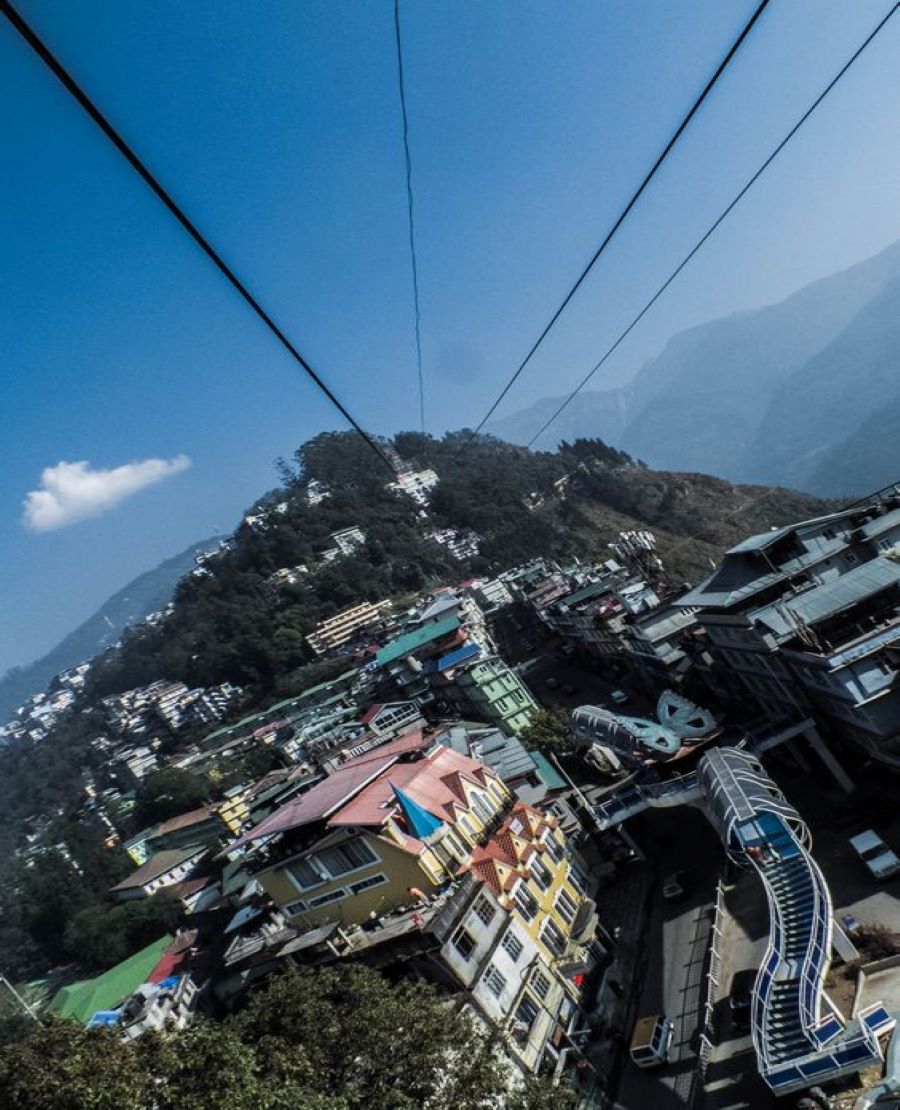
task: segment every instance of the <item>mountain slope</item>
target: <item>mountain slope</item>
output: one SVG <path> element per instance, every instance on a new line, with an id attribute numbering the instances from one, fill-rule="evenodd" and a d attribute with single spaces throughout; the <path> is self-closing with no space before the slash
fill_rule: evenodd
<path id="1" fill-rule="evenodd" d="M 825 503 L 808 495 L 759 487 L 738 487 L 705 475 L 655 472 L 597 440 L 577 442 L 555 453 L 536 453 L 488 437 L 468 444 L 466 433 L 450 433 L 440 441 L 414 433 L 398 434 L 393 444 L 404 459 L 427 462 L 440 476 L 425 519 L 411 499 L 387 491 L 385 473 L 374 467 L 365 446 L 350 433 L 328 433 L 306 444 L 297 453 L 298 473 L 287 476 L 287 486 L 264 496 L 252 510 L 256 525 L 239 527 L 228 549 L 207 564 L 208 575 L 186 578 L 177 590 L 174 611 L 161 625 L 138 627 L 125 637 L 122 648 L 98 662 L 93 675 L 94 694 L 103 695 L 164 677 L 198 686 L 233 680 L 261 703 L 294 693 L 312 656 L 306 638 L 317 623 L 351 604 L 406 596 L 476 574 L 489 574 L 533 558 L 606 558 L 619 530 L 653 528 L 674 581 L 696 577 L 709 569 L 709 561 L 747 533 L 826 511 Z M 480 538 L 480 552 L 458 562 L 433 537 L 435 530 L 473 530 Z M 332 532 L 354 526 L 364 531 L 365 545 L 353 554 L 328 563 L 320 560 Z M 279 588 L 273 576 L 279 569 L 299 564 L 311 568 L 296 583 Z M 331 496 L 310 506 L 305 493 L 311 479 L 326 483 Z"/>
<path id="2" fill-rule="evenodd" d="M 12 669 L 0 679 L 0 720 L 4 720 L 27 697 L 42 690 L 54 676 L 63 670 L 93 657 L 117 641 L 127 627 L 141 620 L 150 613 L 165 607 L 171 599 L 178 581 L 193 568 L 195 554 L 214 549 L 218 542 L 216 537 L 195 544 L 133 580 L 106 601 L 100 609 L 79 626 L 43 657 L 25 666 Z"/>
<path id="3" fill-rule="evenodd" d="M 674 336 L 659 356 L 646 363 L 629 387 L 583 394 L 541 441 L 549 444 L 581 436 L 606 435 L 610 442 L 657 467 L 715 473 L 734 480 L 805 486 L 822 494 L 846 491 L 834 466 L 819 473 L 816 449 L 830 450 L 897 394 L 888 384 L 890 351 L 896 351 L 897 283 L 900 278 L 900 241 L 870 259 L 807 286 L 778 304 L 711 322 Z M 549 397 L 526 411 L 498 420 L 491 429 L 519 441 L 532 435 L 560 400 Z M 858 492 L 878 482 L 887 462 L 883 458 L 871 472 L 860 470 Z M 846 408 L 836 404 L 831 419 L 822 416 L 821 405 L 839 394 L 852 402 Z M 837 385 L 841 373 L 849 388 Z M 795 446 L 803 460 L 794 463 Z"/>
<path id="4" fill-rule="evenodd" d="M 900 456 L 896 438 L 877 432 L 889 409 L 900 402 L 900 276 L 860 310 L 836 338 L 788 378 L 774 394 L 742 469 L 758 479 L 773 473 L 788 484 L 796 484 L 812 490 L 859 494 L 900 477 Z M 859 440 L 859 448 L 849 447 L 849 454 L 855 461 L 852 470 L 845 470 L 844 460 L 848 453 L 845 441 Z"/>

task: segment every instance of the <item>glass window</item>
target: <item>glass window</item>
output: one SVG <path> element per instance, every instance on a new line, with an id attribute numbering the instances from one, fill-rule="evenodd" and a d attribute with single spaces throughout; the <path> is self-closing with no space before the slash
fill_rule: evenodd
<path id="1" fill-rule="evenodd" d="M 564 935 L 554 921 L 548 919 L 544 924 L 541 931 L 541 937 L 546 947 L 557 956 L 561 956 L 565 953 L 566 943 Z"/>
<path id="2" fill-rule="evenodd" d="M 482 894 L 476 900 L 473 906 L 473 911 L 478 918 L 486 925 L 490 924 L 496 913 L 496 907 L 487 897 Z"/>
<path id="3" fill-rule="evenodd" d="M 561 890 L 558 895 L 555 904 L 557 911 L 566 924 L 571 925 L 575 917 L 577 910 L 577 905 L 571 897 L 565 890 Z"/>
<path id="4" fill-rule="evenodd" d="M 564 850 L 557 840 L 554 833 L 551 831 L 546 834 L 544 843 L 552 860 L 557 864 L 561 862 L 564 857 Z"/>
<path id="5" fill-rule="evenodd" d="M 477 943 L 476 939 L 461 925 L 453 935 L 451 942 L 453 946 L 464 959 L 468 959 L 475 948 Z"/>
<path id="6" fill-rule="evenodd" d="M 309 859 L 295 860 L 287 867 L 287 871 L 298 887 L 306 889 L 319 885 L 326 881 L 323 877 L 313 866 Z"/>
<path id="7" fill-rule="evenodd" d="M 344 898 L 347 894 L 346 889 L 340 888 L 339 889 L 329 892 L 309 900 L 307 904 L 310 908 L 321 906 Z"/>
<path id="8" fill-rule="evenodd" d="M 508 981 L 506 979 L 493 964 L 489 964 L 482 979 L 487 987 L 498 999 Z"/>
<path id="9" fill-rule="evenodd" d="M 387 879 L 382 873 L 350 884 L 350 889 L 354 894 L 358 894 L 368 889 L 385 883 Z"/>
<path id="10" fill-rule="evenodd" d="M 531 981 L 531 986 L 539 998 L 542 1000 L 546 999 L 550 989 L 551 983 L 549 978 L 540 970 L 536 970 Z"/>
<path id="11" fill-rule="evenodd" d="M 549 870 L 536 855 L 529 866 L 537 884 L 544 892 L 552 885 L 553 877 Z"/>
<path id="12" fill-rule="evenodd" d="M 521 880 L 514 893 L 514 898 L 524 919 L 527 921 L 533 920 L 537 913 L 539 908 L 537 901 L 531 893 L 525 886 Z"/>
<path id="13" fill-rule="evenodd" d="M 529 994 L 525 993 L 515 1011 L 514 1017 L 515 1021 L 523 1023 L 530 1030 L 536 1019 L 540 1011 L 539 1005 Z"/>
<path id="14" fill-rule="evenodd" d="M 353 839 L 338 845 L 320 850 L 316 855 L 317 861 L 324 865 L 330 875 L 335 877 L 375 862 L 378 858 L 369 846 L 362 839 Z"/>
<path id="15" fill-rule="evenodd" d="M 513 962 L 517 962 L 523 951 L 523 943 L 516 934 L 511 931 L 507 931 L 500 946 L 509 955 Z"/>

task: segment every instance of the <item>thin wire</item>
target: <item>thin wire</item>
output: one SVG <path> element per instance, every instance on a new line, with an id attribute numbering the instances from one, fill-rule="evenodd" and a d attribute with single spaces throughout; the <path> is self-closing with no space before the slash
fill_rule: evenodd
<path id="1" fill-rule="evenodd" d="M 748 35 L 770 1 L 761 1 L 678 126 L 628 202 L 618 216 L 601 243 L 564 298 L 535 342 L 496 398 L 481 421 L 470 435 L 468 443 L 476 437 L 508 393 L 558 320 L 641 196 L 704 102 Z"/>
<path id="2" fill-rule="evenodd" d="M 259 302 L 205 237 L 55 56 L 8 0 L 0 0 L 0 11 L 76 100 L 193 239 L 329 401 L 393 473 L 393 466 L 374 438 L 370 436 L 307 361 Z"/>
<path id="3" fill-rule="evenodd" d="M 400 0 L 395 0 L 394 9 L 394 20 L 398 73 L 399 95 L 402 119 L 402 133 L 405 162 L 408 220 L 408 229 L 412 276 L 415 338 L 419 397 L 420 430 L 424 436 L 426 428 L 425 421 L 425 395 L 422 360 L 421 325 L 417 256 L 415 239 L 414 198 L 412 183 L 412 167 L 409 143 L 409 130 L 404 75 L 400 15 Z"/>
<path id="4" fill-rule="evenodd" d="M 527 446 L 531 447 L 556 420 L 593 377 L 703 246 L 816 110 L 895 14 L 900 6 L 898 1 L 886 14 L 817 97 L 698 241 L 599 360 L 529 441 Z"/>

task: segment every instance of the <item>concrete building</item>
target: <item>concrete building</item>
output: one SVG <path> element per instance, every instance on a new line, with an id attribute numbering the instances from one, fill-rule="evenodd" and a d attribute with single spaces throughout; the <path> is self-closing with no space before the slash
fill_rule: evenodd
<path id="1" fill-rule="evenodd" d="M 853 740 L 873 757 L 900 769 L 900 493 L 893 487 L 843 511 L 754 536 L 730 549 L 713 575 L 675 602 L 680 608 L 693 610 L 712 664 L 706 680 L 722 675 L 722 693 L 728 695 L 727 681 L 739 681 L 747 700 L 768 716 L 796 717 L 811 714 L 825 735 Z"/>
<path id="2" fill-rule="evenodd" d="M 307 636 L 307 641 L 314 652 L 320 656 L 325 655 L 340 648 L 352 640 L 357 633 L 366 627 L 377 625 L 392 608 L 392 603 L 386 600 L 374 603 L 366 601 L 345 609 L 317 625 L 314 631 Z"/>

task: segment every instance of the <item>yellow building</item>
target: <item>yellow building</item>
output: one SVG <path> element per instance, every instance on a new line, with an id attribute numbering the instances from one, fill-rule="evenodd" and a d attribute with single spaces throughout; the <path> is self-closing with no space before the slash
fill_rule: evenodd
<path id="1" fill-rule="evenodd" d="M 314 652 L 318 655 L 324 654 L 348 642 L 358 630 L 378 622 L 384 614 L 392 609 L 392 603 L 386 600 L 376 603 L 364 602 L 350 607 L 317 625 L 314 631 L 307 636 L 307 641 Z"/>
<path id="2" fill-rule="evenodd" d="M 569 964 L 574 972 L 582 962 L 582 946 L 588 942 L 597 928 L 593 902 L 585 898 L 585 880 L 569 861 L 565 836 L 554 817 L 519 801 L 514 807 L 490 841 L 473 852 L 470 868 L 496 894 L 502 906 L 514 914 L 541 950 L 558 965 Z"/>
<path id="3" fill-rule="evenodd" d="M 247 802 L 252 792 L 252 785 L 242 785 L 227 791 L 224 799 L 216 804 L 213 808 L 219 818 L 233 835 L 238 835 L 249 818 L 249 808 Z"/>
<path id="4" fill-rule="evenodd" d="M 355 925 L 434 892 L 471 861 L 473 849 L 488 839 L 512 801 L 508 790 L 496 774 L 477 761 L 425 739 L 419 731 L 346 762 L 311 790 L 286 804 L 238 841 L 238 845 L 265 841 L 257 853 L 257 878 L 281 911 L 310 925 L 332 921 Z"/>

